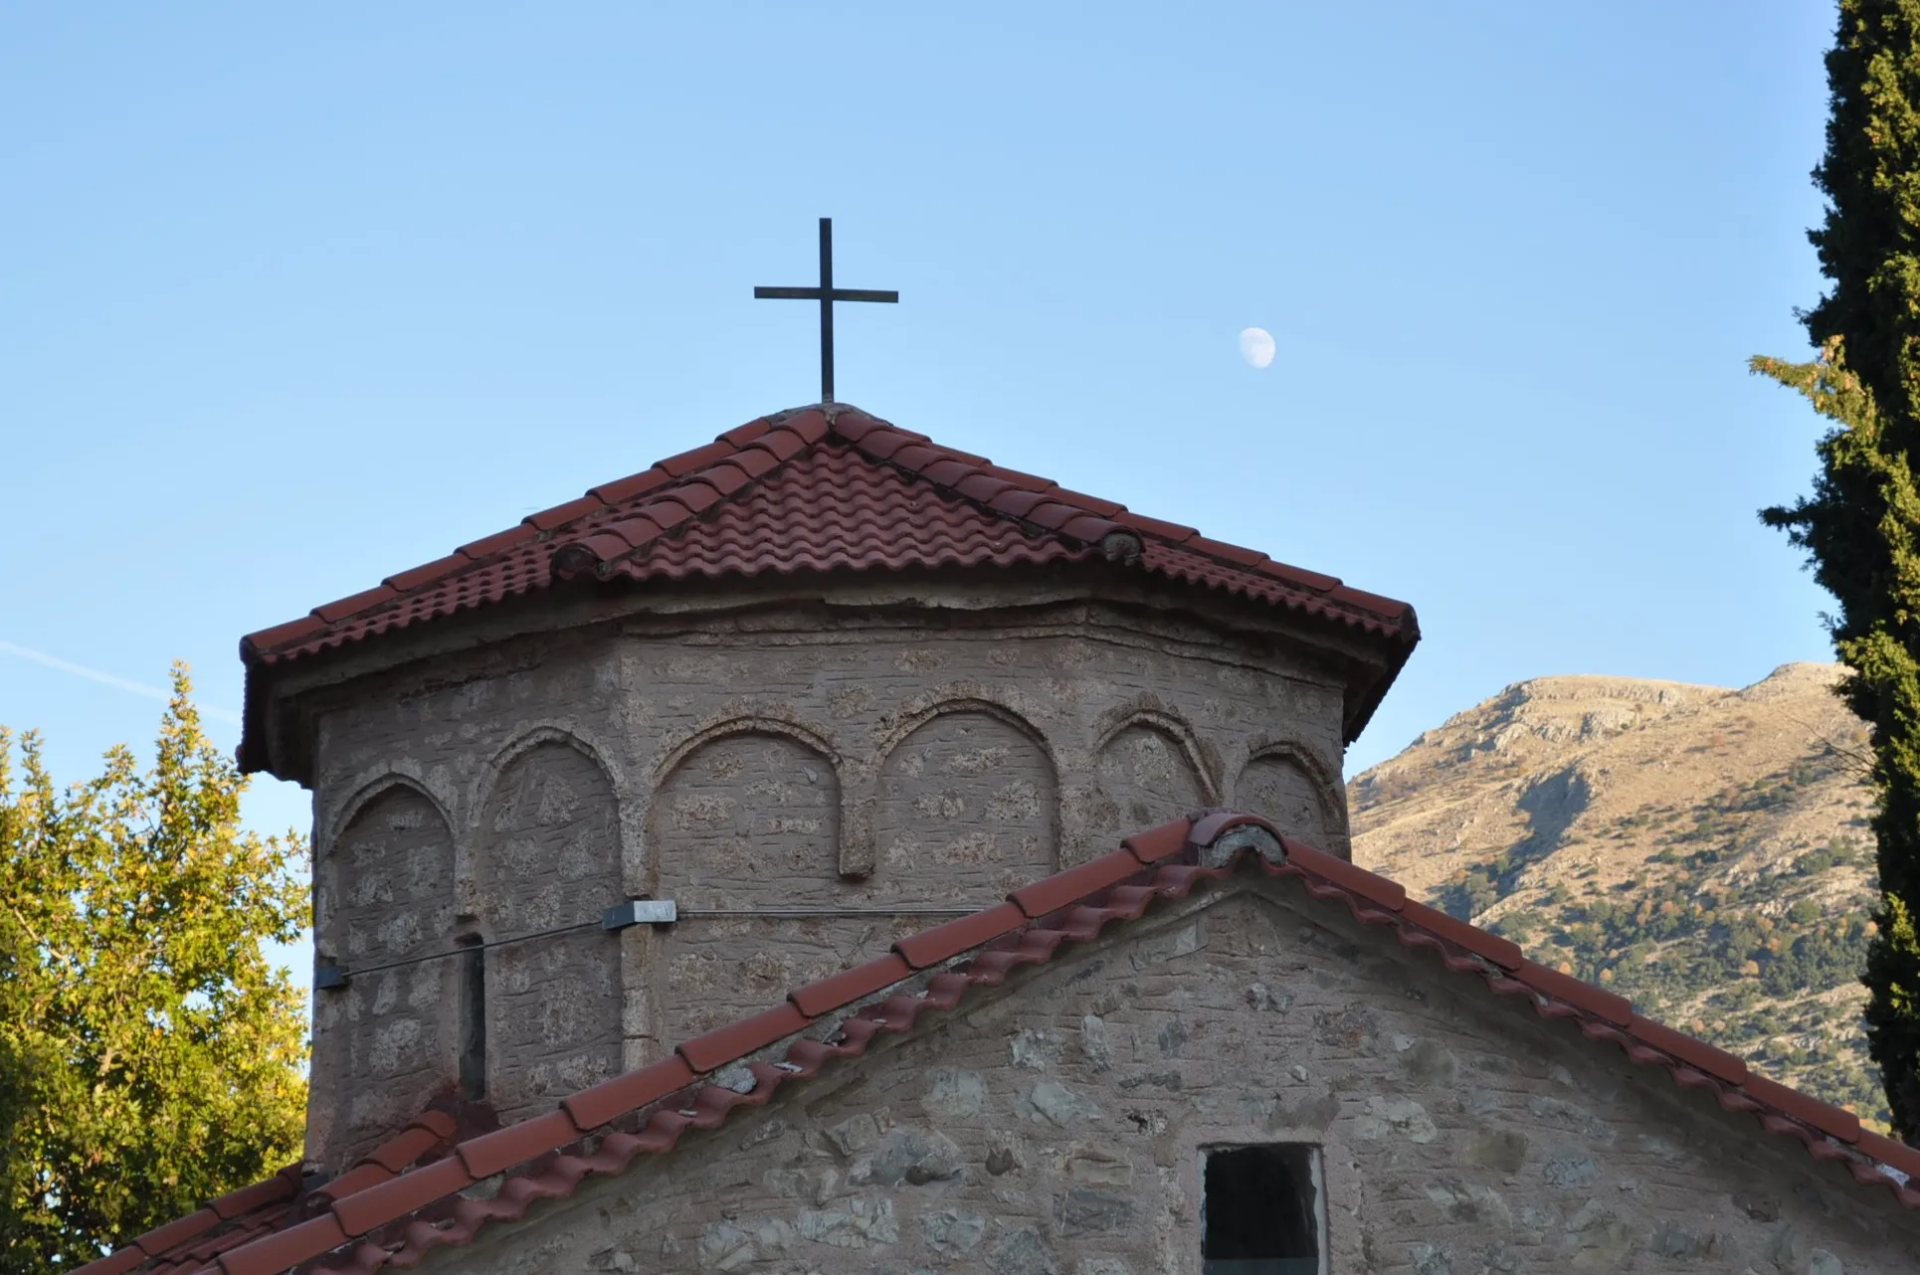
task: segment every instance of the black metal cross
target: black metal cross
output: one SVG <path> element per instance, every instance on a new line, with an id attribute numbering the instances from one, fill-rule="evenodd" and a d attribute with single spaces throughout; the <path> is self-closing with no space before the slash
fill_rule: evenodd
<path id="1" fill-rule="evenodd" d="M 833 303 L 837 301 L 875 302 L 895 303 L 899 298 L 898 291 L 834 288 L 833 283 L 831 219 L 822 217 L 819 223 L 820 283 L 818 287 L 754 287 L 754 299 L 789 299 L 818 300 L 820 307 L 822 402 L 832 402 L 834 391 Z"/>

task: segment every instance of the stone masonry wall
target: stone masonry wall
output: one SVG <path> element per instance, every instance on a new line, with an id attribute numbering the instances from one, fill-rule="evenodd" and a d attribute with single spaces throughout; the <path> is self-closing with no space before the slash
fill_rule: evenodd
<path id="1" fill-rule="evenodd" d="M 315 773 L 318 870 L 344 883 L 327 896 L 325 926 L 367 924 L 394 906 L 436 916 L 433 940 L 407 952 L 449 951 L 467 934 L 491 943 L 485 960 L 489 1096 L 506 1115 L 528 1111 L 608 1070 L 647 1063 L 678 1040 L 761 1006 L 769 992 L 837 969 L 896 935 L 1001 899 L 1013 887 L 1114 847 L 1119 837 L 1238 793 L 1285 798 L 1275 817 L 1336 853 L 1347 853 L 1340 742 L 1342 689 L 1328 673 L 1271 655 L 1257 656 L 1198 626 L 1078 605 L 1045 613 L 789 611 L 648 620 L 509 642 L 355 685 L 318 718 Z M 431 798 L 451 839 L 442 882 L 402 903 L 374 900 L 351 882 L 379 866 L 378 847 L 347 840 L 368 804 L 394 784 Z M 510 943 L 518 935 L 597 919 L 609 905 L 637 896 L 674 899 L 683 918 L 676 926 Z M 313 1143 L 320 1162 L 336 1167 L 383 1132 L 330 1115 L 348 1089 L 316 1094 L 315 1125 L 330 1131 Z M 356 990 L 317 997 L 321 1033 L 368 1033 Z M 433 1058 L 457 1068 L 457 1013 L 447 1013 Z M 377 1072 L 353 1072 L 350 1088 L 380 1088 Z M 371 964 L 371 949 L 341 952 L 345 965 Z"/>
<path id="2" fill-rule="evenodd" d="M 570 1198 L 482 1232 L 469 1248 L 435 1250 L 423 1270 L 522 1275 L 561 1270 L 759 1275 L 961 1271 L 1011 1275 L 1189 1275 L 1200 1271 L 1202 1159 L 1206 1148 L 1276 1142 L 1319 1148 L 1332 1275 L 1478 1275 L 1489 1272 L 1750 1272 L 1756 1275 L 1886 1275 L 1920 1269 L 1920 1224 L 1894 1200 L 1670 1079 L 1486 987 L 1304 895 L 1291 883 L 1227 884 L 1054 961 L 923 1025 L 729 1120 L 614 1178 L 585 1180 Z"/>
<path id="3" fill-rule="evenodd" d="M 446 961 L 391 965 L 450 946 L 454 930 L 454 841 L 442 812 L 416 788 L 395 784 L 361 805 L 316 866 L 315 945 L 318 958 L 371 971 L 338 991 L 316 995 L 309 1103 L 308 1156 L 323 1159 L 339 1146 L 363 1147 L 403 1125 L 443 1088 L 457 1069 L 459 1019 L 454 971 Z"/>

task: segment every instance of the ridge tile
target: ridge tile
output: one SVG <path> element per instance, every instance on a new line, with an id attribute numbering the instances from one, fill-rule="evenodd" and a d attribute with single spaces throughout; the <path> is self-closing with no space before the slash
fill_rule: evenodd
<path id="1" fill-rule="evenodd" d="M 806 1017 L 816 1018 L 881 990 L 908 977 L 913 970 L 897 952 L 856 966 L 840 973 L 791 990 L 788 998 Z"/>
<path id="2" fill-rule="evenodd" d="M 543 532 L 549 531 L 606 507 L 600 499 L 590 494 L 578 498 L 528 516 L 522 523 Z"/>
<path id="3" fill-rule="evenodd" d="M 220 1255 L 218 1262 L 227 1275 L 278 1275 L 294 1266 L 325 1253 L 347 1242 L 350 1238 L 332 1213 L 328 1212 L 285 1230 L 274 1232 Z"/>
<path id="4" fill-rule="evenodd" d="M 697 1076 L 683 1058 L 674 1053 L 667 1058 L 643 1068 L 613 1078 L 561 1100 L 561 1105 L 580 1132 L 584 1133 L 606 1124 L 625 1113 L 639 1109 L 693 1083 Z"/>
<path id="5" fill-rule="evenodd" d="M 1743 1059 L 1662 1024 L 1645 1019 L 1636 1014 L 1627 1028 L 1628 1033 L 1655 1048 L 1663 1051 L 1716 1078 L 1737 1086 L 1744 1086 L 1750 1077 L 1748 1066 Z"/>
<path id="6" fill-rule="evenodd" d="M 1030 918 L 1036 919 L 1059 910 L 1109 886 L 1115 885 L 1142 874 L 1144 866 L 1130 850 L 1120 849 L 1055 874 L 1015 891 L 1008 898 Z"/>
<path id="7" fill-rule="evenodd" d="M 694 1071 L 704 1074 L 717 1070 L 782 1038 L 805 1029 L 813 1019 L 789 1002 L 683 1042 L 678 1047 L 677 1052 Z"/>
<path id="8" fill-rule="evenodd" d="M 903 938 L 893 943 L 894 951 L 916 970 L 936 965 L 970 949 L 981 946 L 1026 924 L 1029 917 L 1017 904 L 1006 902 Z"/>
<path id="9" fill-rule="evenodd" d="M 527 1161 L 576 1141 L 581 1135 L 565 1110 L 558 1109 L 458 1143 L 454 1149 L 475 1181 L 486 1179 L 516 1164 Z"/>
<path id="10" fill-rule="evenodd" d="M 1169 858 L 1180 855 L 1188 848 L 1190 835 L 1194 824 L 1184 817 L 1126 837 L 1121 846 L 1129 851 L 1145 866 L 1150 866 Z"/>
<path id="11" fill-rule="evenodd" d="M 1513 971 L 1514 978 L 1537 991 L 1552 996 L 1617 1026 L 1631 1029 L 1635 1016 L 1631 1002 L 1626 998 L 1524 957 Z"/>
<path id="12" fill-rule="evenodd" d="M 478 1179 L 469 1172 L 458 1155 L 454 1155 L 335 1202 L 329 1208 L 348 1237 L 362 1236 L 389 1222 L 469 1187 Z"/>

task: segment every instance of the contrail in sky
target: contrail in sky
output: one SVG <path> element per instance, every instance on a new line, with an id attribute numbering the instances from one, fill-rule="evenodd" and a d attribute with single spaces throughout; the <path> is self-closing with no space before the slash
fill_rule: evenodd
<path id="1" fill-rule="evenodd" d="M 0 640 L 0 654 L 8 654 L 29 660 L 55 670 L 84 678 L 129 692 L 164 701 L 171 699 L 170 689 L 124 679 L 111 674 L 69 662 L 38 651 Z M 238 713 L 224 709 L 199 705 L 199 711 L 205 717 L 238 725 L 241 719 Z"/>

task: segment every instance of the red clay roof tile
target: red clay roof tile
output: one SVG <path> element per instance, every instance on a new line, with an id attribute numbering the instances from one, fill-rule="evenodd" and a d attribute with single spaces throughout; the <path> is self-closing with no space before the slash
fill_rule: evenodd
<path id="1" fill-rule="evenodd" d="M 398 591 L 385 584 L 314 608 L 313 615 L 330 624 L 357 612 L 381 605 L 399 596 Z"/>
<path id="2" fill-rule="evenodd" d="M 954 490 L 973 500 L 988 504 L 1000 494 L 1018 489 L 1010 482 L 977 470 L 954 484 Z"/>
<path id="3" fill-rule="evenodd" d="M 1198 535 L 1197 529 L 1148 517 L 1128 510 L 1116 516 L 1116 520 L 1129 527 L 1177 543 L 1182 543 Z"/>
<path id="4" fill-rule="evenodd" d="M 457 552 L 473 560 L 477 561 L 514 548 L 536 539 L 539 533 L 533 526 L 522 524 L 462 545 Z"/>
<path id="5" fill-rule="evenodd" d="M 789 1002 L 684 1042 L 678 1048 L 679 1055 L 697 1072 L 707 1073 L 732 1063 L 785 1036 L 804 1029 L 812 1019 Z"/>
<path id="6" fill-rule="evenodd" d="M 656 467 L 676 478 L 682 478 L 718 461 L 731 457 L 738 449 L 732 442 L 721 439 L 714 442 L 665 459 L 656 463 Z"/>
<path id="7" fill-rule="evenodd" d="M 859 450 L 876 459 L 887 460 L 902 450 L 915 447 L 921 452 L 929 451 L 924 444 L 903 432 L 890 428 L 871 431 L 858 442 Z"/>
<path id="8" fill-rule="evenodd" d="M 1049 493 L 1053 498 L 1108 519 L 1113 519 L 1125 511 L 1125 506 L 1113 501 L 1093 496 L 1056 485 L 1054 489 Z"/>
<path id="9" fill-rule="evenodd" d="M 1190 835 L 1195 826 L 1190 819 L 1178 819 L 1126 837 L 1121 844 L 1145 865 L 1152 865 L 1186 850 Z"/>
<path id="10" fill-rule="evenodd" d="M 1357 894 L 1393 911 L 1401 911 L 1406 901 L 1406 890 L 1398 883 L 1299 841 L 1288 838 L 1283 841 L 1288 860 Z"/>
<path id="11" fill-rule="evenodd" d="M 693 1083 L 696 1075 L 683 1058 L 677 1054 L 639 1070 L 621 1075 L 563 1099 L 561 1104 L 580 1131 L 585 1132 L 607 1123 L 623 1113 L 640 1108 Z"/>
<path id="12" fill-rule="evenodd" d="M 673 475 L 656 462 L 656 465 L 637 474 L 592 488 L 588 494 L 610 507 L 627 503 L 672 481 Z"/>
<path id="13" fill-rule="evenodd" d="M 1043 496 L 1039 503 L 1031 507 L 1024 516 L 1026 521 L 1051 530 L 1058 530 L 1071 522 L 1087 516 L 1085 512 L 1074 506 Z"/>
<path id="14" fill-rule="evenodd" d="M 1847 1143 L 1857 1143 L 1861 1134 L 1860 1121 L 1855 1113 L 1824 1102 L 1762 1076 L 1750 1075 L 1742 1086 L 1748 1094 L 1762 1102 L 1780 1109 L 1788 1115 Z"/>
<path id="15" fill-rule="evenodd" d="M 1265 574 L 1321 593 L 1325 593 L 1343 587 L 1340 579 L 1332 576 L 1295 567 L 1269 559 L 1258 565 L 1257 569 Z"/>
<path id="16" fill-rule="evenodd" d="M 943 453 L 936 448 L 925 443 L 909 442 L 907 445 L 896 450 L 887 458 L 894 464 L 913 471 L 918 472 L 929 464 L 943 459 Z"/>
<path id="17" fill-rule="evenodd" d="M 354 1167 L 316 1188 L 315 1194 L 330 1199 L 340 1199 L 366 1189 L 394 1176 L 394 1172 L 375 1162 L 363 1161 Z"/>
<path id="18" fill-rule="evenodd" d="M 330 1210 L 348 1237 L 362 1236 L 400 1217 L 467 1188 L 478 1179 L 469 1172 L 460 1156 L 447 1157 L 333 1203 Z"/>
<path id="19" fill-rule="evenodd" d="M 277 647 L 293 645 L 325 632 L 329 627 L 328 622 L 315 615 L 310 615 L 248 635 L 242 639 L 243 650 L 266 651 Z"/>
<path id="20" fill-rule="evenodd" d="M 249 1186 L 214 1199 L 208 1205 L 222 1220 L 232 1220 L 263 1206 L 291 1198 L 297 1190 L 297 1165 L 293 1174 L 284 1171 Z"/>
<path id="21" fill-rule="evenodd" d="M 545 532 L 608 507 L 597 497 L 589 494 L 528 516 L 523 520 L 523 524 Z"/>
<path id="22" fill-rule="evenodd" d="M 1859 1135 L 1858 1148 L 1880 1163 L 1898 1170 L 1920 1184 L 1920 1148 L 1909 1147 L 1870 1130 L 1863 1129 Z"/>
<path id="23" fill-rule="evenodd" d="M 1634 1014 L 1631 1002 L 1624 997 L 1567 975 L 1526 958 L 1513 971 L 1513 977 L 1524 984 L 1562 1000 L 1617 1026 L 1627 1027 L 1633 1020 Z"/>
<path id="24" fill-rule="evenodd" d="M 458 570 L 465 569 L 471 562 L 461 553 L 456 552 L 437 560 L 387 578 L 383 584 L 399 593 L 405 593 L 424 584 L 440 579 Z"/>
<path id="25" fill-rule="evenodd" d="M 816 406 L 796 412 L 780 422 L 780 427 L 799 437 L 803 443 L 810 445 L 820 442 L 827 437 L 831 427 L 827 415 Z M 919 441 L 925 441 L 925 437 L 887 425 L 889 429 Z"/>
<path id="26" fill-rule="evenodd" d="M 670 495 L 661 498 L 677 500 L 695 514 L 703 512 L 721 500 L 722 494 L 718 489 L 698 475 L 681 482 Z"/>
<path id="27" fill-rule="evenodd" d="M 1055 874 L 1015 891 L 1009 898 L 1030 918 L 1036 919 L 1056 911 L 1100 890 L 1119 884 L 1143 872 L 1143 866 L 1131 851 L 1121 849 Z"/>
<path id="28" fill-rule="evenodd" d="M 709 467 L 701 472 L 700 478 L 723 496 L 730 495 L 751 482 L 751 476 L 738 465 L 729 460 Z"/>
<path id="29" fill-rule="evenodd" d="M 278 1275 L 295 1265 L 321 1255 L 345 1243 L 349 1239 L 338 1221 L 330 1212 L 287 1229 L 275 1232 L 220 1255 L 218 1262 L 227 1275 Z"/>
<path id="30" fill-rule="evenodd" d="M 151 1257 L 161 1257 L 169 1249 L 213 1229 L 223 1220 L 212 1208 L 204 1208 L 196 1212 L 142 1234 L 132 1243 Z"/>
<path id="31" fill-rule="evenodd" d="M 428 1129 L 411 1125 L 405 1131 L 380 1144 L 360 1160 L 361 1164 L 374 1163 L 392 1173 L 399 1173 L 441 1142 L 441 1137 Z"/>
<path id="32" fill-rule="evenodd" d="M 922 477 L 933 483 L 944 486 L 952 486 L 975 472 L 976 467 L 965 462 L 951 458 L 945 458 L 924 466 L 919 471 Z"/>
<path id="33" fill-rule="evenodd" d="M 488 1178 L 512 1166 L 535 1158 L 577 1140 L 580 1131 L 564 1109 L 555 1110 L 458 1143 L 455 1153 L 475 1180 Z"/>
<path id="34" fill-rule="evenodd" d="M 1183 542 L 1185 549 L 1226 560 L 1242 567 L 1255 568 L 1268 561 L 1268 555 L 1197 535 Z"/>
<path id="35" fill-rule="evenodd" d="M 1062 535 L 1091 544 L 1117 532 L 1127 535 L 1133 534 L 1110 520 L 1094 514 L 1083 514 L 1065 523 L 1059 530 Z"/>
<path id="36" fill-rule="evenodd" d="M 1015 903 L 1003 904 L 951 921 L 897 941 L 893 949 L 917 970 L 938 964 L 960 953 L 985 944 L 1024 925 L 1029 917 Z"/>
<path id="37" fill-rule="evenodd" d="M 757 450 L 770 455 L 778 462 L 785 462 L 806 449 L 809 444 L 795 432 L 784 429 L 776 429 L 742 450 L 742 455 Z"/>
<path id="38" fill-rule="evenodd" d="M 1739 1057 L 1662 1024 L 1645 1019 L 1636 1014 L 1626 1028 L 1630 1035 L 1706 1073 L 1736 1086 L 1743 1086 L 1751 1076 L 1746 1062 Z"/>
<path id="39" fill-rule="evenodd" d="M 1406 920 L 1431 932 L 1438 937 L 1483 957 L 1508 971 L 1517 969 L 1524 958 L 1520 947 L 1512 941 L 1455 918 L 1448 914 L 1412 899 L 1406 899 L 1401 910 Z"/>
<path id="40" fill-rule="evenodd" d="M 806 1016 L 817 1017 L 870 995 L 907 977 L 912 970 L 898 953 L 891 954 L 853 967 L 840 973 L 789 991 L 789 1000 Z"/>
<path id="41" fill-rule="evenodd" d="M 988 463 L 980 466 L 981 470 L 990 477 L 1001 479 L 1021 489 L 1038 492 L 1057 487 L 1056 483 L 1051 479 Z"/>
<path id="42" fill-rule="evenodd" d="M 737 448 L 745 446 L 763 436 L 771 427 L 770 418 L 762 417 L 733 428 L 719 435 L 717 441 L 725 441 L 732 444 Z"/>
<path id="43" fill-rule="evenodd" d="M 71 1275 L 122 1275 L 141 1265 L 148 1259 L 138 1247 L 128 1246 L 76 1269 Z"/>
<path id="44" fill-rule="evenodd" d="M 1018 518 L 1026 518 L 1029 512 L 1042 505 L 1055 504 L 1045 493 L 1014 488 L 997 494 L 987 502 L 997 511 Z"/>

